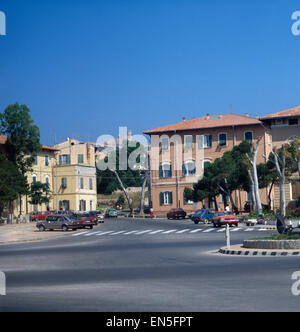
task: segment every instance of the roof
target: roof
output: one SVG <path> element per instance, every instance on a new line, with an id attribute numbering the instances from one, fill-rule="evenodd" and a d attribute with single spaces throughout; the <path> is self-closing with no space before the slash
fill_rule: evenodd
<path id="1" fill-rule="evenodd" d="M 58 149 L 52 146 L 42 145 L 42 149 L 44 150 L 51 151 L 59 151 Z M 0 145 L 4 145 L 6 143 L 7 137 L 5 136 L 0 136 Z"/>
<path id="2" fill-rule="evenodd" d="M 251 117 L 232 114 L 228 114 L 230 115 L 226 115 L 212 116 L 208 115 L 204 117 L 199 118 L 187 121 L 183 121 L 178 123 L 166 126 L 151 130 L 145 131 L 144 134 L 149 134 L 149 135 L 158 133 L 178 131 L 183 131 L 201 129 L 223 127 L 235 126 L 256 125 L 260 125 L 262 124 L 260 120 L 256 118 L 251 118 Z"/>
<path id="3" fill-rule="evenodd" d="M 281 118 L 288 117 L 300 116 L 300 106 L 299 106 L 286 110 L 275 113 L 262 117 L 261 120 L 265 120 Z"/>

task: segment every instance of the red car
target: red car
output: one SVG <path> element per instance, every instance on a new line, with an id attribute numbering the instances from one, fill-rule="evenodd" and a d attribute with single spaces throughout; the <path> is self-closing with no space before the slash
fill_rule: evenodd
<path id="1" fill-rule="evenodd" d="M 218 212 L 213 216 L 212 220 L 214 227 L 220 227 L 228 224 L 230 227 L 234 225 L 234 226 L 238 227 L 239 221 L 239 217 L 238 217 L 231 212 Z"/>
<path id="2" fill-rule="evenodd" d="M 169 219 L 185 219 L 186 217 L 186 213 L 183 209 L 177 208 L 173 209 L 172 209 L 168 212 L 167 217 Z"/>
<path id="3" fill-rule="evenodd" d="M 72 215 L 78 220 L 80 225 L 81 225 L 81 228 L 88 228 L 93 229 L 93 227 L 98 225 L 98 223 L 97 216 L 90 216 L 89 213 L 73 213 Z"/>
<path id="4" fill-rule="evenodd" d="M 45 220 L 47 216 L 54 214 L 52 213 L 48 211 L 49 212 L 41 212 L 32 216 L 32 221 L 37 221 L 35 222 Z"/>

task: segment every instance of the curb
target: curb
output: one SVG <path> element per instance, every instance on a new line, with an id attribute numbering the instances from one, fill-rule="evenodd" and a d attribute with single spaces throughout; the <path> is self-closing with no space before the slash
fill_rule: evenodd
<path id="1" fill-rule="evenodd" d="M 284 256 L 300 256 L 300 251 L 293 252 L 281 251 L 264 251 L 244 250 L 240 251 L 236 250 L 232 250 L 220 249 L 218 252 L 225 255 L 247 256 L 273 256 L 271 257 L 279 256 L 283 257 Z"/>
<path id="2" fill-rule="evenodd" d="M 263 229 L 268 230 L 277 230 L 277 227 L 266 227 Z"/>

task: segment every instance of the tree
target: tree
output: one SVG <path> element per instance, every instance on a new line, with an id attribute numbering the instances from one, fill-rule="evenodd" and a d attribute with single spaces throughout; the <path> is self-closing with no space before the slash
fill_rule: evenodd
<path id="1" fill-rule="evenodd" d="M 0 134 L 8 136 L 7 137 L 4 150 L 8 160 L 12 162 L 23 176 L 25 176 L 27 172 L 31 171 L 35 155 L 41 150 L 40 139 L 40 133 L 38 127 L 34 123 L 31 117 L 29 108 L 25 105 L 20 105 L 17 103 L 7 107 L 0 115 Z M 27 193 L 23 189 L 19 191 L 19 196 Z M 21 212 L 21 206 L 20 208 L 20 214 Z"/>
<path id="2" fill-rule="evenodd" d="M 12 219 L 13 207 L 13 202 L 17 199 L 19 194 L 27 190 L 27 180 L 25 176 L 21 174 L 15 164 L 8 160 L 4 154 L 0 154 L 0 205 L 4 206 L 8 204 L 9 212 L 11 215 L 10 219 Z"/>
<path id="3" fill-rule="evenodd" d="M 125 200 L 123 195 L 121 194 L 120 194 L 116 203 L 116 207 L 123 207 L 125 203 Z"/>
<path id="4" fill-rule="evenodd" d="M 30 199 L 30 203 L 34 205 L 40 205 L 49 203 L 51 198 L 51 191 L 48 183 L 34 182 L 33 182 L 30 187 L 29 194 Z"/>
<path id="5" fill-rule="evenodd" d="M 285 185 L 288 179 L 294 174 L 298 171 L 299 146 L 299 141 L 295 139 L 289 144 L 285 144 L 279 149 L 274 149 L 271 154 L 270 160 L 275 166 L 279 183 L 280 191 L 280 213 L 284 216 L 286 216 L 286 196 Z"/>

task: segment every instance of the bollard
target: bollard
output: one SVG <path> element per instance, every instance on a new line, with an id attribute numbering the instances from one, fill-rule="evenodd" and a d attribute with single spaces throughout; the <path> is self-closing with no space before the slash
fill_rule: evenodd
<path id="1" fill-rule="evenodd" d="M 226 226 L 226 241 L 227 249 L 230 249 L 231 248 L 230 239 L 230 228 L 228 223 Z"/>

